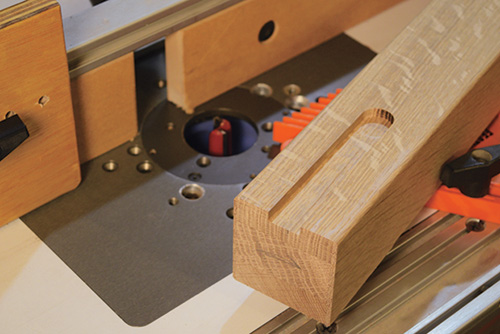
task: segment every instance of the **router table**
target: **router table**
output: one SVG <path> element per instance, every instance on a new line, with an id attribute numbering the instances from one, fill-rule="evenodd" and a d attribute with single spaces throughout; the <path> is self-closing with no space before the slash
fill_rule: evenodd
<path id="1" fill-rule="evenodd" d="M 272 137 L 273 126 L 301 107 L 306 107 L 339 88 L 343 88 L 417 16 L 430 0 L 405 0 L 290 59 L 223 91 L 211 100 L 193 101 L 180 94 L 175 96 L 177 105 L 167 100 L 168 74 L 169 63 L 179 59 L 165 59 L 165 32 L 156 28 L 162 17 L 175 18 L 168 34 L 206 18 L 214 17 L 239 1 L 169 1 L 165 2 L 113 0 L 103 2 L 60 0 L 74 109 L 94 112 L 95 118 L 75 117 L 78 154 L 81 167 L 81 180 L 77 188 L 37 208 L 31 209 L 0 228 L 0 308 L 1 333 L 278 333 L 495 333 L 499 332 L 500 272 L 500 225 L 425 207 L 330 328 L 235 280 L 232 275 L 232 247 L 233 199 L 281 150 Z M 228 148 L 225 140 L 202 143 L 195 138 L 216 116 L 232 120 L 233 133 L 245 133 Z M 78 124 L 104 124 L 101 129 L 86 132 Z M 23 1 L 10 0 L 0 5 L 0 20 L 2 11 Z M 128 46 L 127 54 L 119 54 L 113 40 Z M 42 97 L 36 106 L 46 110 L 52 102 Z M 199 10 L 199 14 L 189 18 L 185 10 Z M 217 134 L 228 135 L 220 122 Z M 147 38 L 134 36 L 134 31 L 145 32 Z M 138 28 L 136 17 L 148 22 Z M 128 35 L 115 35 L 117 28 L 123 29 Z M 184 103 L 186 113 L 177 106 Z M 28 131 L 33 128 L 28 117 Z M 99 35 L 99 46 L 93 39 Z"/>

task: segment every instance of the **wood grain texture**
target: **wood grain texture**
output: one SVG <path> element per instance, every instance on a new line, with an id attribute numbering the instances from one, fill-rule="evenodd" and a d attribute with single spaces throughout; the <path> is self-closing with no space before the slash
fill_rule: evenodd
<path id="1" fill-rule="evenodd" d="M 246 0 L 166 37 L 167 88 L 168 99 L 189 112 L 195 107 L 265 71 L 327 40 L 354 25 L 399 2 L 401 0 L 383 0 L 366 2 L 362 5 L 356 0 L 333 1 L 327 0 Z M 275 22 L 275 32 L 266 42 L 259 42 L 258 35 L 264 24 L 271 20 Z"/>
<path id="2" fill-rule="evenodd" d="M 9 111 L 15 111 L 25 123 L 31 136 L 0 163 L 0 226 L 76 187 L 80 181 L 80 174 L 66 54 L 59 7 L 56 1 L 30 0 L 0 12 L 0 105 L 1 119 Z"/>
<path id="3" fill-rule="evenodd" d="M 496 1 L 436 0 L 431 3 L 399 36 L 360 73 L 333 102 L 302 131 L 237 197 L 234 204 L 234 275 L 236 279 L 326 324 L 332 323 L 437 188 L 441 166 L 448 160 L 465 153 L 482 131 L 500 110 L 500 86 L 497 82 L 500 72 L 500 3 Z M 366 111 L 374 108 L 387 110 L 394 119 L 382 112 L 368 117 Z"/>
<path id="4" fill-rule="evenodd" d="M 130 53 L 108 63 L 71 80 L 71 86 L 75 116 L 75 120 L 78 143 L 78 149 L 81 163 L 86 162 L 134 138 L 138 130 L 137 119 L 134 62 L 134 53 Z"/>

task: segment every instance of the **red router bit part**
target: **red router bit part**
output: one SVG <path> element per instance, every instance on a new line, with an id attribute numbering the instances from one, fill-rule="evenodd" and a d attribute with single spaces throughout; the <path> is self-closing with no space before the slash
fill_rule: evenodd
<path id="1" fill-rule="evenodd" d="M 449 188 L 443 185 L 436 192 L 426 205 L 427 207 L 468 217 L 471 217 L 495 223 L 500 223 L 500 174 L 492 179 L 489 191 L 489 194 L 481 198 L 473 198 L 465 196 L 457 188 Z M 320 97 L 317 102 L 310 103 L 308 107 L 301 108 L 300 112 L 293 112 L 291 117 L 284 117 L 282 121 L 276 121 L 273 125 L 273 140 L 281 144 L 281 151 L 299 134 L 301 130 L 331 102 L 342 90 L 337 88 L 336 93 L 329 93 L 327 97 Z M 473 146 L 474 149 L 500 144 L 500 113 L 483 133 Z"/>
<path id="2" fill-rule="evenodd" d="M 228 156 L 232 154 L 232 132 L 231 123 L 227 120 L 222 118 L 216 117 L 214 120 L 214 130 L 211 131 L 209 135 L 209 154 L 213 156 Z"/>

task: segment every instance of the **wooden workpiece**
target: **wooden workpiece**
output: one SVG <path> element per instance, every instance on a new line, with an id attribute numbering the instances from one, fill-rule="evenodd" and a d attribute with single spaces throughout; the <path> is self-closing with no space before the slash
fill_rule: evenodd
<path id="1" fill-rule="evenodd" d="M 448 160 L 465 153 L 500 109 L 500 38 L 500 3 L 492 1 L 436 0 L 431 3 L 395 40 L 364 69 L 329 106 L 306 127 L 237 197 L 234 204 L 234 276 L 238 280 L 325 324 L 333 322 L 438 187 L 441 166 Z"/>
<path id="2" fill-rule="evenodd" d="M 4 159 L 0 163 L 0 225 L 7 223 L 64 193 L 76 187 L 80 181 L 80 174 L 66 53 L 60 11 L 57 1 L 49 0 L 28 0 L 0 12 L 0 104 L 1 120 L 9 110 L 17 113 L 27 126 L 30 137 Z"/>
<path id="3" fill-rule="evenodd" d="M 166 41 L 167 87 L 168 99 L 190 113 L 198 105 L 300 54 L 399 2 L 401 0 L 383 0 L 366 2 L 360 5 L 359 1 L 353 0 L 334 1 L 326 0 L 245 0 L 220 12 L 167 36 Z M 266 41 L 259 41 L 259 32 L 270 21 L 274 22 L 274 31 Z"/>
<path id="4" fill-rule="evenodd" d="M 134 59 L 133 53 L 129 53 L 95 69 L 81 75 L 71 80 L 71 85 L 80 162 L 84 163 L 134 138 L 138 132 L 137 118 Z"/>

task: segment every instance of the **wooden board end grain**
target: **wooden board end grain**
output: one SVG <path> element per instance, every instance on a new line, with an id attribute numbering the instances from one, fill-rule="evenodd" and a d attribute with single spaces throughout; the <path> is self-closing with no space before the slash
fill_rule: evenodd
<path id="1" fill-rule="evenodd" d="M 0 11 L 0 119 L 9 111 L 17 113 L 27 126 L 30 137 L 4 159 L 0 163 L 0 225 L 8 222 L 75 188 L 80 183 L 80 174 L 66 53 L 60 11 L 57 1 L 39 0 L 30 0 Z"/>
<path id="2" fill-rule="evenodd" d="M 431 3 L 395 40 L 364 69 L 326 109 L 237 196 L 234 205 L 234 276 L 238 280 L 325 324 L 332 323 L 380 262 L 439 185 L 440 169 L 445 162 L 466 152 L 500 109 L 500 86 L 497 81 L 500 74 L 500 3 L 488 1 L 436 0 Z"/>
<path id="3" fill-rule="evenodd" d="M 132 52 L 94 69 L 71 80 L 71 85 L 80 162 L 84 163 L 134 138 L 138 132 L 136 102 L 134 56 Z"/>
<path id="4" fill-rule="evenodd" d="M 246 0 L 207 18 L 167 36 L 166 41 L 167 87 L 168 99 L 189 112 L 202 103 L 298 55 L 399 2 L 401 0 L 388 0 L 363 2 L 352 0 L 335 1 L 325 0 Z M 261 30 L 268 22 L 273 22 L 274 30 L 269 39 L 261 42 L 258 37 Z"/>

